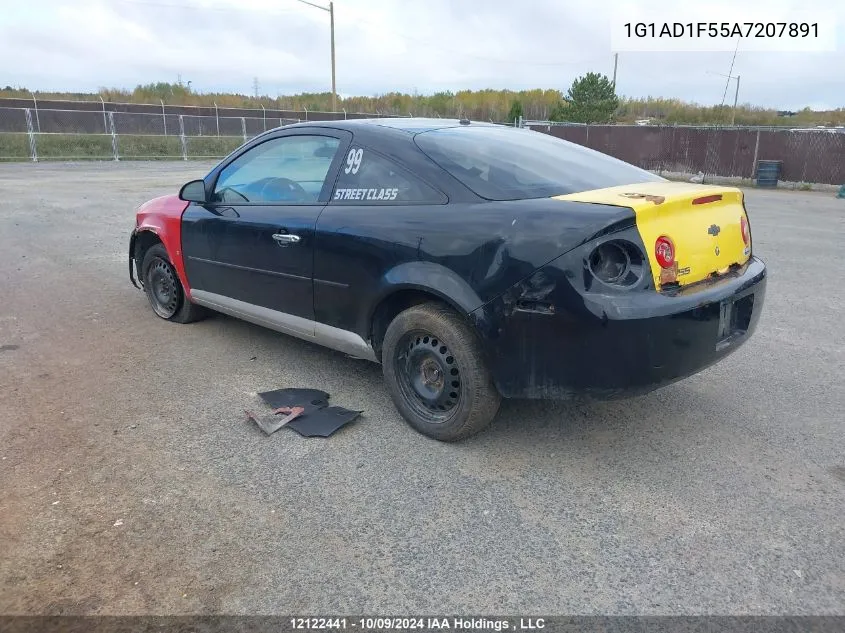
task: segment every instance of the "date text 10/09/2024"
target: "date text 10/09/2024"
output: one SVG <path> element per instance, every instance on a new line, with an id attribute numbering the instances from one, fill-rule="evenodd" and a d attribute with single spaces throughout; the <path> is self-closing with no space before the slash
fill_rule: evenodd
<path id="1" fill-rule="evenodd" d="M 291 628 L 295 630 L 340 630 L 347 629 L 405 631 L 417 630 L 422 631 L 439 630 L 478 631 L 533 630 L 545 629 L 545 620 L 541 618 L 518 618 L 513 620 L 477 618 L 443 617 L 365 617 L 357 618 L 335 617 L 295 617 L 290 620 Z"/>

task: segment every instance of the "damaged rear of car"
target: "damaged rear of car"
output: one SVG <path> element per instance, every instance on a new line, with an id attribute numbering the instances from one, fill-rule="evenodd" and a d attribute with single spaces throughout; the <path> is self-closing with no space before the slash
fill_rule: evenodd
<path id="1" fill-rule="evenodd" d="M 742 193 L 739 189 L 671 182 L 613 158 L 539 134 L 509 134 L 505 131 L 443 131 L 418 135 L 416 141 L 434 160 L 484 199 L 512 201 L 515 225 L 523 226 L 504 243 L 498 259 L 537 261 L 558 252 L 516 283 L 471 313 L 484 344 L 496 388 L 503 397 L 560 398 L 581 394 L 610 398 L 641 394 L 701 371 L 737 349 L 754 332 L 762 307 L 766 282 L 766 265 L 752 255 L 751 233 Z M 524 228 L 539 223 L 545 236 L 530 237 L 538 228 Z"/>

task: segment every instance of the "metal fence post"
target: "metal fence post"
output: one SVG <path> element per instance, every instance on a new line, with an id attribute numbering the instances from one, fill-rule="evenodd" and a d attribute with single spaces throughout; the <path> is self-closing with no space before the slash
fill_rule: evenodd
<path id="1" fill-rule="evenodd" d="M 305 121 L 309 120 L 308 119 L 308 113 L 307 108 L 303 106 L 305 115 Z"/>
<path id="2" fill-rule="evenodd" d="M 104 106 L 104 101 L 102 98 L 102 96 L 98 95 L 101 102 L 101 104 L 103 115 L 104 132 L 107 133 L 109 132 L 106 115 L 105 104 Z"/>
<path id="3" fill-rule="evenodd" d="M 34 93 L 32 93 L 32 97 L 34 105 L 36 120 L 36 124 L 37 132 L 40 133 L 40 121 L 37 103 L 37 101 Z"/>
<path id="4" fill-rule="evenodd" d="M 806 134 L 805 153 L 803 166 L 802 168 L 800 182 L 803 183 L 806 181 L 806 172 L 808 163 L 810 159 L 810 154 L 811 144 L 818 136 L 817 132 Z"/>
<path id="5" fill-rule="evenodd" d="M 162 110 L 163 126 L 164 136 L 167 136 L 166 117 L 165 108 L 164 106 L 163 99 L 160 99 L 161 106 Z"/>
<path id="6" fill-rule="evenodd" d="M 217 134 L 218 138 L 220 136 L 219 117 L 219 113 L 217 104 L 214 102 L 215 112 L 216 124 Z"/>
<path id="7" fill-rule="evenodd" d="M 345 108 L 343 108 L 344 118 L 345 121 L 347 118 L 347 112 Z"/>
<path id="8" fill-rule="evenodd" d="M 29 139 L 30 155 L 32 162 L 38 162 L 37 152 L 35 132 L 34 131 L 31 113 L 30 109 L 26 108 L 25 111 L 25 117 Z"/>
<path id="9" fill-rule="evenodd" d="M 266 110 L 262 103 L 261 108 L 262 106 L 263 122 L 263 128 L 265 132 L 267 128 L 266 125 Z"/>
<path id="10" fill-rule="evenodd" d="M 179 114 L 180 137 L 183 160 L 188 161 L 187 150 L 187 143 L 184 128 L 184 120 L 183 115 Z"/>
<path id="11" fill-rule="evenodd" d="M 113 112 L 109 112 L 108 115 L 111 137 L 112 141 L 113 157 L 114 161 L 119 161 L 119 152 L 118 143 L 114 121 Z"/>
<path id="12" fill-rule="evenodd" d="M 588 147 L 589 141 L 589 132 L 590 126 L 588 123 L 585 127 L 586 132 L 585 137 L 585 147 Z"/>
<path id="13" fill-rule="evenodd" d="M 245 122 L 245 117 L 241 117 L 242 131 L 243 139 L 245 143 L 247 139 L 246 125 Z"/>
<path id="14" fill-rule="evenodd" d="M 756 167 L 758 156 L 760 137 L 760 130 L 758 129 L 756 134 L 756 138 L 754 152 L 753 160 L 751 170 L 751 179 L 754 180 L 756 173 Z"/>

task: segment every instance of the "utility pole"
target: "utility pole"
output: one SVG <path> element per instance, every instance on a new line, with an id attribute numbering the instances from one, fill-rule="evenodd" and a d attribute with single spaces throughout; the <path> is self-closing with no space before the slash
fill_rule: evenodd
<path id="1" fill-rule="evenodd" d="M 731 125 L 733 126 L 735 123 L 735 118 L 737 106 L 739 87 L 740 81 L 740 77 L 738 74 L 736 77 L 736 87 L 734 103 L 733 107 Z"/>
<path id="2" fill-rule="evenodd" d="M 335 48 L 334 25 L 334 21 L 333 2 L 329 2 L 329 6 L 325 7 L 305 0 L 297 0 L 300 2 L 324 11 L 327 11 L 330 15 L 331 52 L 332 93 L 332 110 L 337 112 L 337 95 L 336 88 L 335 65 Z"/>
<path id="3" fill-rule="evenodd" d="M 613 78 L 612 82 L 614 90 L 615 90 L 616 84 L 617 70 L 618 60 L 618 52 L 614 54 L 614 59 Z"/>
<path id="4" fill-rule="evenodd" d="M 253 85 L 254 93 L 255 98 L 258 99 L 259 95 L 259 84 L 258 77 L 256 76 L 253 81 Z"/>
<path id="5" fill-rule="evenodd" d="M 708 74 L 718 75 L 726 78 L 736 80 L 735 96 L 732 113 L 731 122 L 732 127 L 735 123 L 736 110 L 738 103 L 738 96 L 740 80 L 740 76 L 738 74 L 737 76 L 729 75 L 707 71 Z M 727 92 L 727 85 L 724 91 Z"/>

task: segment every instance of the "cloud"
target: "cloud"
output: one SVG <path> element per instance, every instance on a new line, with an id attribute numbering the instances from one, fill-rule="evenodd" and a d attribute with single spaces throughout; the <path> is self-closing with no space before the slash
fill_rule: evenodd
<path id="1" fill-rule="evenodd" d="M 16 5 L 7 11 L 0 29 L 0 69 L 5 82 L 43 90 L 95 90 L 101 86 L 129 87 L 154 81 L 174 81 L 179 74 L 197 90 L 250 92 L 256 76 L 264 93 L 271 95 L 308 91 L 330 91 L 329 14 L 293 0 L 78 0 L 72 4 L 57 0 L 43 0 L 34 7 Z M 488 88 L 567 88 L 574 78 L 590 70 L 611 74 L 610 24 L 624 7 L 643 12 L 667 5 L 651 0 L 606 0 L 594 3 L 552 0 L 466 2 L 455 0 L 335 0 L 338 91 L 345 95 Z M 827 53 L 754 53 L 740 50 L 732 73 L 741 76 L 740 101 L 769 107 L 798 108 L 810 103 L 830 107 L 844 107 L 845 77 L 845 37 L 839 35 L 839 50 Z M 627 96 L 665 96 L 706 103 L 721 102 L 726 80 L 713 73 L 728 73 L 733 53 L 624 53 L 619 54 L 618 91 Z M 845 17 L 836 0 L 799 3 L 809 22 L 813 15 Z M 744 12 L 765 21 L 775 6 L 796 7 L 787 0 L 757 0 L 744 3 Z M 730 19 L 730 3 L 708 4 L 713 20 Z"/>

